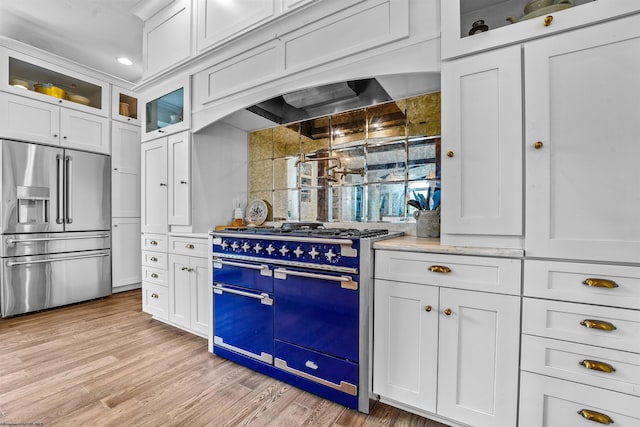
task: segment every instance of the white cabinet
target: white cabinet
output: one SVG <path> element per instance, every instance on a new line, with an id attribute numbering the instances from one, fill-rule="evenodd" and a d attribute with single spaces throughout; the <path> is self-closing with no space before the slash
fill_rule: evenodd
<path id="1" fill-rule="evenodd" d="M 20 96 L 0 92 L 0 132 L 3 137 L 55 145 L 108 154 L 110 154 L 109 119 L 84 112 L 66 108 Z"/>
<path id="2" fill-rule="evenodd" d="M 168 232 L 168 225 L 189 225 L 191 220 L 190 151 L 190 135 L 188 131 L 143 144 L 142 149 L 142 230 L 146 232 L 159 233 Z"/>
<path id="3" fill-rule="evenodd" d="M 131 125 L 114 121 L 112 125 L 112 155 L 111 159 L 112 173 L 112 217 L 140 217 L 140 169 L 141 165 L 140 160 L 140 130 L 138 126 Z"/>
<path id="4" fill-rule="evenodd" d="M 156 75 L 189 58 L 192 54 L 192 0 L 176 0 L 146 21 L 143 28 L 143 72 L 146 78 Z"/>
<path id="5" fill-rule="evenodd" d="M 167 322 L 169 318 L 169 302 L 167 249 L 168 243 L 166 234 L 161 234 L 143 233 L 141 237 L 141 242 L 142 252 L 141 256 L 142 262 L 142 311 L 153 315 L 155 319 Z"/>
<path id="6" fill-rule="evenodd" d="M 177 79 L 164 82 L 159 86 L 144 94 L 143 101 L 143 107 L 141 112 L 142 122 L 142 141 L 148 141 L 189 129 L 191 121 L 191 107 L 190 78 L 188 75 Z"/>
<path id="7" fill-rule="evenodd" d="M 442 58 L 450 58 L 535 38 L 559 33 L 571 29 L 599 22 L 619 16 L 639 11 L 640 6 L 636 0 L 575 0 L 575 7 L 567 8 L 567 4 L 553 5 L 527 15 L 524 11 L 527 0 L 450 0 L 441 2 L 442 40 Z M 490 30 L 469 35 L 473 23 L 482 19 Z M 511 16 L 518 22 L 512 24 L 506 18 Z M 559 0 L 552 3 L 564 3 Z"/>
<path id="8" fill-rule="evenodd" d="M 140 124 L 138 107 L 139 108 L 138 96 L 135 92 L 118 87 L 114 85 L 112 88 L 112 108 L 111 115 L 113 119 L 138 126 Z"/>
<path id="9" fill-rule="evenodd" d="M 442 63 L 442 182 L 442 205 L 441 243 L 454 245 L 522 247 L 522 136 L 521 55 L 519 45 L 452 61 Z M 479 240 L 490 235 L 491 240 Z M 496 239 L 502 239 L 498 245 Z"/>
<path id="10" fill-rule="evenodd" d="M 640 47 L 640 15 L 625 18 L 525 44 L 525 95 L 526 125 L 525 130 L 526 174 L 526 232 L 525 249 L 529 256 L 636 263 L 640 260 L 640 200 L 634 184 L 640 182 L 640 170 L 637 165 L 640 152 L 637 136 L 640 132 L 640 121 L 628 119 L 640 112 L 637 101 L 640 97 L 640 57 L 636 53 Z"/>
<path id="11" fill-rule="evenodd" d="M 498 266 L 504 260 L 478 257 L 476 268 L 464 270 L 456 256 L 412 253 L 414 257 L 422 259 L 409 267 L 394 267 L 395 257 L 402 258 L 405 252 L 381 251 L 376 252 L 376 268 L 374 286 L 374 318 L 373 389 L 383 400 L 409 406 L 423 415 L 435 414 L 460 423 L 481 427 L 510 427 L 516 424 L 517 411 L 520 296 L 456 289 L 456 281 L 460 281 L 466 289 L 481 265 Z M 441 286 L 425 284 L 429 279 L 414 282 L 398 281 L 398 276 L 392 272 L 405 269 L 410 276 L 418 277 L 428 271 L 444 277 L 457 271 L 457 278 Z M 520 270 L 514 265 L 500 270 L 510 277 L 509 269 Z"/>
<path id="12" fill-rule="evenodd" d="M 141 252 L 139 243 L 140 239 L 140 218 L 112 218 L 112 286 L 114 292 L 118 292 L 118 288 L 140 283 L 141 281 L 141 271 L 140 266 Z"/>

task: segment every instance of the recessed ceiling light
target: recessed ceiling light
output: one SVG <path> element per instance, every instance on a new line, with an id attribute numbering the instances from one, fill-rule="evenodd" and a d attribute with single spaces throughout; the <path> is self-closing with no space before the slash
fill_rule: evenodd
<path id="1" fill-rule="evenodd" d="M 128 65 L 129 66 L 133 64 L 133 62 L 128 58 L 124 57 L 120 57 L 116 59 L 118 62 L 124 65 Z"/>

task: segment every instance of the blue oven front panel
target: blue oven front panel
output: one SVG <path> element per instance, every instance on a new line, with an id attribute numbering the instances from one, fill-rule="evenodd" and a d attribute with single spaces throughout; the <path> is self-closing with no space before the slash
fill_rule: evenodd
<path id="1" fill-rule="evenodd" d="M 358 276 L 350 276 L 289 268 L 275 268 L 274 273 L 274 298 L 276 302 L 274 309 L 274 334 L 277 339 L 338 357 L 358 362 L 359 352 L 359 307 Z M 299 271 L 303 276 L 296 275 Z"/>
<path id="2" fill-rule="evenodd" d="M 239 286 L 239 287 L 248 288 L 269 293 L 273 291 L 273 283 L 272 270 L 269 265 L 245 261 L 239 261 L 213 258 L 213 281 L 216 283 Z"/>

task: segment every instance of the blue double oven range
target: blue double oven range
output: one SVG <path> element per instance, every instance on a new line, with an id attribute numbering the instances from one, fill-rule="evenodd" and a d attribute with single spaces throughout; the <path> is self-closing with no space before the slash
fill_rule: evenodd
<path id="1" fill-rule="evenodd" d="M 213 278 L 214 324 L 213 353 L 328 399 L 365 413 L 369 413 L 369 332 L 373 254 L 371 248 L 373 241 L 398 236 L 381 229 L 365 230 L 326 228 L 320 223 L 286 223 L 280 228 L 250 228 L 212 232 L 213 250 Z"/>

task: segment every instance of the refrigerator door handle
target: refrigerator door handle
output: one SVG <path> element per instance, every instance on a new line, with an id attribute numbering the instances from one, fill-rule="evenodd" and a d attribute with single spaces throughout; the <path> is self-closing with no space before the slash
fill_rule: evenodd
<path id="1" fill-rule="evenodd" d="M 99 234 L 95 235 L 58 237 L 34 238 L 21 239 L 19 238 L 9 238 L 5 240 L 6 244 L 24 243 L 39 242 L 45 242 L 57 240 L 57 241 L 64 240 L 92 239 L 97 238 L 105 238 L 109 237 L 109 234 Z"/>
<path id="2" fill-rule="evenodd" d="M 57 154 L 56 157 L 57 176 L 56 195 L 56 208 L 57 212 L 56 217 L 56 224 L 62 224 L 64 216 L 63 203 L 62 198 L 63 200 L 64 189 L 63 185 L 64 181 L 63 169 L 61 159 L 61 155 Z"/>
<path id="3" fill-rule="evenodd" d="M 72 182 L 73 172 L 72 168 L 73 158 L 70 156 L 66 156 L 66 218 L 65 222 L 70 225 L 73 221 L 73 199 Z"/>
<path id="4" fill-rule="evenodd" d="M 109 252 L 106 253 L 77 256 L 57 258 L 44 259 L 40 260 L 26 261 L 9 261 L 5 264 L 9 267 L 31 264 L 47 263 L 61 261 L 65 261 L 81 259 L 90 258 L 102 257 L 109 256 Z"/>

